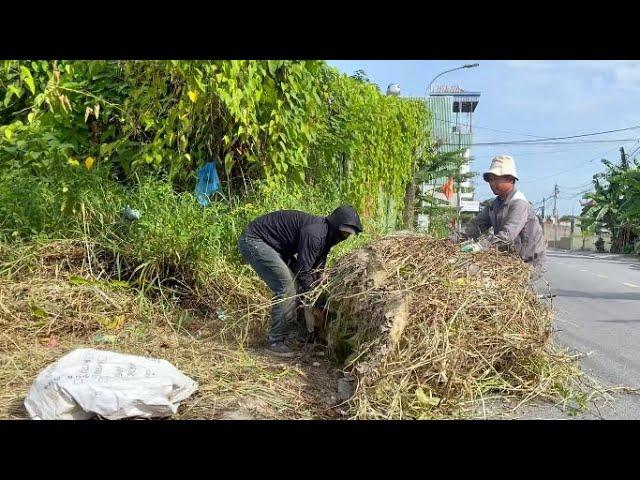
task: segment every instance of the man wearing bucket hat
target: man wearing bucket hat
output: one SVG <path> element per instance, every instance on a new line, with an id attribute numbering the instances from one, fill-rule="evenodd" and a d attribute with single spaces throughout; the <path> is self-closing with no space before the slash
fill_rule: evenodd
<path id="1" fill-rule="evenodd" d="M 277 356 L 291 356 L 296 353 L 283 341 L 295 327 L 297 303 L 296 293 L 303 293 L 311 289 L 313 284 L 319 279 L 319 270 L 323 268 L 331 248 L 351 235 L 362 233 L 362 227 L 360 219 L 356 211 L 349 205 L 342 205 L 326 217 L 312 215 L 301 211 L 287 210 L 273 212 L 259 217 L 251 222 L 238 241 L 239 250 L 243 258 L 256 272 L 274 293 L 274 303 L 271 310 L 271 325 L 267 338 L 267 351 Z M 320 313 L 314 308 L 305 310 L 305 316 L 309 319 Z"/>
<path id="2" fill-rule="evenodd" d="M 489 183 L 492 191 L 496 196 L 465 228 L 462 234 L 463 238 L 478 239 L 488 228 L 493 227 L 493 234 L 483 238 L 480 243 L 482 248 L 494 246 L 500 249 L 514 249 L 524 261 L 533 267 L 538 277 L 542 274 L 546 259 L 546 252 L 545 243 L 541 227 L 532 205 L 516 187 L 515 183 L 518 179 L 514 159 L 510 156 L 502 155 L 494 158 L 488 171 L 483 174 L 483 179 Z"/>

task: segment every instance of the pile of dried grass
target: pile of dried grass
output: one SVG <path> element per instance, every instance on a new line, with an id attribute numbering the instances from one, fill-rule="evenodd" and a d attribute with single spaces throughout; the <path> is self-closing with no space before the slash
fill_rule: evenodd
<path id="1" fill-rule="evenodd" d="M 579 372 L 574 359 L 555 349 L 550 341 L 552 310 L 540 302 L 530 285 L 531 270 L 513 255 L 496 252 L 464 254 L 447 240 L 440 240 L 421 235 L 402 232 L 395 235 L 384 237 L 340 259 L 330 270 L 328 283 L 319 288 L 328 296 L 332 320 L 328 327 L 328 342 L 335 356 L 345 364 L 345 370 L 357 378 L 357 386 L 350 402 L 354 418 L 430 418 L 477 415 L 477 407 L 496 394 L 521 400 L 539 397 L 558 400 L 570 395 Z"/>

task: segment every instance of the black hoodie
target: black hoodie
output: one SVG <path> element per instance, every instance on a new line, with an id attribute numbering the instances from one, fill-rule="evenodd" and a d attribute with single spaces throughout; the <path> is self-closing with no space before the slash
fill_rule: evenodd
<path id="1" fill-rule="evenodd" d="M 291 266 L 294 273 L 297 277 L 302 292 L 309 291 L 315 279 L 314 271 L 325 266 L 327 256 L 331 248 L 343 239 L 339 232 L 339 226 L 346 225 L 353 227 L 358 233 L 362 231 L 361 223 L 358 215 L 353 208 L 347 205 L 339 207 L 327 217 L 317 216 L 294 210 L 288 210 L 278 211 L 261 216 L 252 221 L 245 231 L 246 236 L 261 239 L 279 253 L 285 262 Z"/>

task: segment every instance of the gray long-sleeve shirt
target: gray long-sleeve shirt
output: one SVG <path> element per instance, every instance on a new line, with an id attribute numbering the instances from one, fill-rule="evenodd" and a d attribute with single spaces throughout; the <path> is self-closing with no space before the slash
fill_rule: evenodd
<path id="1" fill-rule="evenodd" d="M 489 238 L 491 244 L 500 244 L 512 246 L 525 263 L 530 263 L 535 266 L 541 265 L 545 262 L 546 252 L 546 247 L 541 227 L 538 219 L 535 214 L 532 206 L 521 192 L 514 188 L 504 201 L 498 196 L 477 216 L 466 226 L 464 232 L 467 237 L 477 238 L 486 230 L 493 226 L 493 234 Z"/>

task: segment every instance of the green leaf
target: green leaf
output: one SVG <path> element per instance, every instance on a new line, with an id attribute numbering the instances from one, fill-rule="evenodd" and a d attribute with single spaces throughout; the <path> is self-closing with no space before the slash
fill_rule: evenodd
<path id="1" fill-rule="evenodd" d="M 604 206 L 598 213 L 596 217 L 596 221 L 599 221 L 609 210 L 609 206 Z"/>
<path id="2" fill-rule="evenodd" d="M 205 86 L 200 79 L 201 78 L 195 77 L 195 80 L 198 87 L 203 93 L 206 92 L 206 88 Z"/>
<path id="3" fill-rule="evenodd" d="M 35 304 L 30 304 L 30 308 L 33 316 L 37 318 L 46 318 L 47 316 L 47 312 L 43 309 Z"/>
<path id="4" fill-rule="evenodd" d="M 270 75 L 273 76 L 275 75 L 277 68 L 276 62 L 271 60 L 268 60 L 267 63 L 268 70 Z"/>
<path id="5" fill-rule="evenodd" d="M 115 280 L 109 282 L 109 285 L 115 288 L 129 288 L 130 284 L 126 281 L 121 281 Z"/>
<path id="6" fill-rule="evenodd" d="M 20 68 L 20 76 L 21 80 L 24 80 L 24 78 L 29 77 L 31 77 L 31 73 L 30 73 L 29 69 L 24 66 L 21 65 Z"/>
<path id="7" fill-rule="evenodd" d="M 93 343 L 105 344 L 109 343 L 112 344 L 116 343 L 118 341 L 118 337 L 115 335 L 107 335 L 99 333 L 96 333 L 92 338 Z"/>
<path id="8" fill-rule="evenodd" d="M 82 285 L 91 284 L 92 282 L 83 278 L 76 276 L 71 276 L 69 279 L 69 283 L 72 285 Z"/>
<path id="9" fill-rule="evenodd" d="M 440 397 L 427 396 L 424 391 L 420 386 L 415 392 L 416 397 L 419 403 L 426 406 L 434 407 L 438 405 L 440 401 Z"/>
<path id="10" fill-rule="evenodd" d="M 29 77 L 27 78 L 25 78 L 24 81 L 28 88 L 32 94 L 35 94 L 35 84 L 33 78 Z"/>
<path id="11" fill-rule="evenodd" d="M 26 84 L 28 89 L 30 90 L 32 94 L 35 94 L 35 85 L 30 70 L 24 66 L 20 66 L 20 76 L 22 81 Z"/>
<path id="12" fill-rule="evenodd" d="M 233 155 L 231 153 L 227 153 L 224 158 L 224 162 L 225 170 L 228 175 L 230 174 L 234 163 L 233 159 Z"/>

